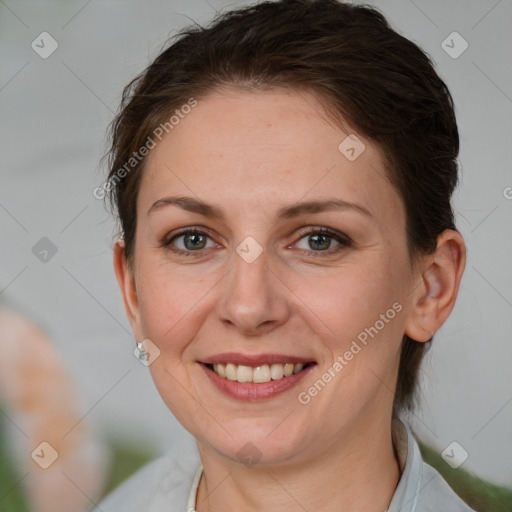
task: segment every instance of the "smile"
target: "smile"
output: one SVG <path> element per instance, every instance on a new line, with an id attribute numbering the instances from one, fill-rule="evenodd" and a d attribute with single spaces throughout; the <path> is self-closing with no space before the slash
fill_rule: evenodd
<path id="1" fill-rule="evenodd" d="M 296 387 L 301 380 L 317 366 L 317 362 L 306 358 L 283 354 L 264 354 L 254 355 L 226 352 L 208 358 L 198 362 L 208 380 L 218 391 L 227 396 L 238 401 L 257 402 L 263 400 L 268 400 L 278 396 Z"/>
<path id="2" fill-rule="evenodd" d="M 270 365 L 266 364 L 255 367 L 230 363 L 219 363 L 215 364 L 208 364 L 207 367 L 212 370 L 221 377 L 232 381 L 236 381 L 242 383 L 252 383 L 261 384 L 289 377 L 302 371 L 309 363 L 284 363 L 286 364 L 275 363 Z"/>

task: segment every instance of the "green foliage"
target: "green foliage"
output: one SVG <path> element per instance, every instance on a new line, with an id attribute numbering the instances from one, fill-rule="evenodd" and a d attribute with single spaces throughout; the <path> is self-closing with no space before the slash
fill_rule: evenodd
<path id="1" fill-rule="evenodd" d="M 27 504 L 25 500 L 22 483 L 23 475 L 16 474 L 14 467 L 8 453 L 6 443 L 5 429 L 6 417 L 0 408 L 0 510 L 3 512 L 29 512 Z"/>
<path id="2" fill-rule="evenodd" d="M 512 512 L 512 489 L 507 488 L 490 483 L 480 478 L 461 467 L 457 469 L 452 469 L 442 458 L 438 451 L 420 442 L 420 447 L 424 460 L 439 472 L 454 491 L 470 506 L 478 512 Z"/>

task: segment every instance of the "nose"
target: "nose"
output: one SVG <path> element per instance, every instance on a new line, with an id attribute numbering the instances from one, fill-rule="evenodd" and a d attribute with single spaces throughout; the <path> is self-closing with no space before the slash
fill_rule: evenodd
<path id="1" fill-rule="evenodd" d="M 249 263 L 237 254 L 233 254 L 233 267 L 226 277 L 221 300 L 217 304 L 217 312 L 221 321 L 231 328 L 248 336 L 257 336 L 267 333 L 284 324 L 289 316 L 289 304 L 286 296 L 287 288 L 270 267 L 265 250 L 255 260 Z"/>

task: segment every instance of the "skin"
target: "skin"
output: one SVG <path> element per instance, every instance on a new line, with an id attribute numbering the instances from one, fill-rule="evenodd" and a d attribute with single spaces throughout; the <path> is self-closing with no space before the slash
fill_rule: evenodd
<path id="1" fill-rule="evenodd" d="M 267 511 L 334 510 L 382 512 L 389 504 L 400 476 L 391 438 L 392 404 L 403 334 L 424 343 L 444 323 L 454 305 L 465 264 L 465 247 L 461 235 L 448 229 L 439 236 L 437 251 L 411 266 L 406 246 L 404 205 L 399 195 L 386 178 L 381 150 L 377 145 L 348 127 L 344 130 L 330 122 L 313 96 L 295 91 L 244 92 L 235 90 L 212 93 L 201 101 L 149 154 L 138 197 L 134 269 L 127 265 L 122 240 L 114 247 L 114 265 L 128 317 L 137 340 L 150 339 L 161 351 L 149 369 L 165 404 L 195 437 L 204 468 L 198 492 L 197 511 L 217 512 L 228 510 Z M 304 357 L 318 363 L 295 388 L 264 402 L 242 402 L 221 394 L 206 377 L 198 361 L 227 350 L 245 354 L 282 353 Z M 403 307 L 306 406 L 298 401 L 298 392 L 306 391 L 346 352 L 359 333 L 371 326 L 397 302 Z M 349 208 L 310 213 L 287 219 L 277 219 L 277 210 L 294 203 L 335 198 L 360 205 L 370 212 L 371 217 Z M 191 226 L 209 232 L 199 256 L 180 256 L 164 246 L 180 228 Z M 225 214 L 223 221 L 170 205 L 147 212 L 158 199 L 179 194 L 214 204 Z M 355 161 L 349 161 L 337 148 L 349 133 L 356 133 L 366 148 Z M 351 238 L 351 246 L 341 245 L 333 238 L 317 242 L 305 233 L 310 228 L 326 227 Z M 249 264 L 235 250 L 247 236 L 252 236 L 264 251 Z M 257 448 L 258 464 L 248 467 L 236 454 L 249 441 Z M 190 239 L 176 238 L 173 246 L 192 253 Z"/>

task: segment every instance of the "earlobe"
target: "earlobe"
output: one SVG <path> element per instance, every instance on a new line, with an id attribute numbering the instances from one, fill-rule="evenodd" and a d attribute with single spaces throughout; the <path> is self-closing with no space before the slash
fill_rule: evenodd
<path id="1" fill-rule="evenodd" d="M 127 316 L 130 323 L 136 339 L 141 339 L 139 315 L 139 307 L 135 279 L 128 266 L 126 257 L 124 240 L 120 239 L 116 243 L 113 250 L 113 263 L 116 276 L 121 293 Z"/>
<path id="2" fill-rule="evenodd" d="M 409 317 L 406 324 L 405 334 L 416 341 L 424 342 L 429 341 L 435 333 L 446 320 L 454 307 L 466 261 L 466 250 L 463 238 L 456 230 L 445 230 L 438 236 L 437 247 L 434 253 L 424 257 L 424 264 L 419 278 L 421 281 L 412 292 L 413 298 Z"/>

